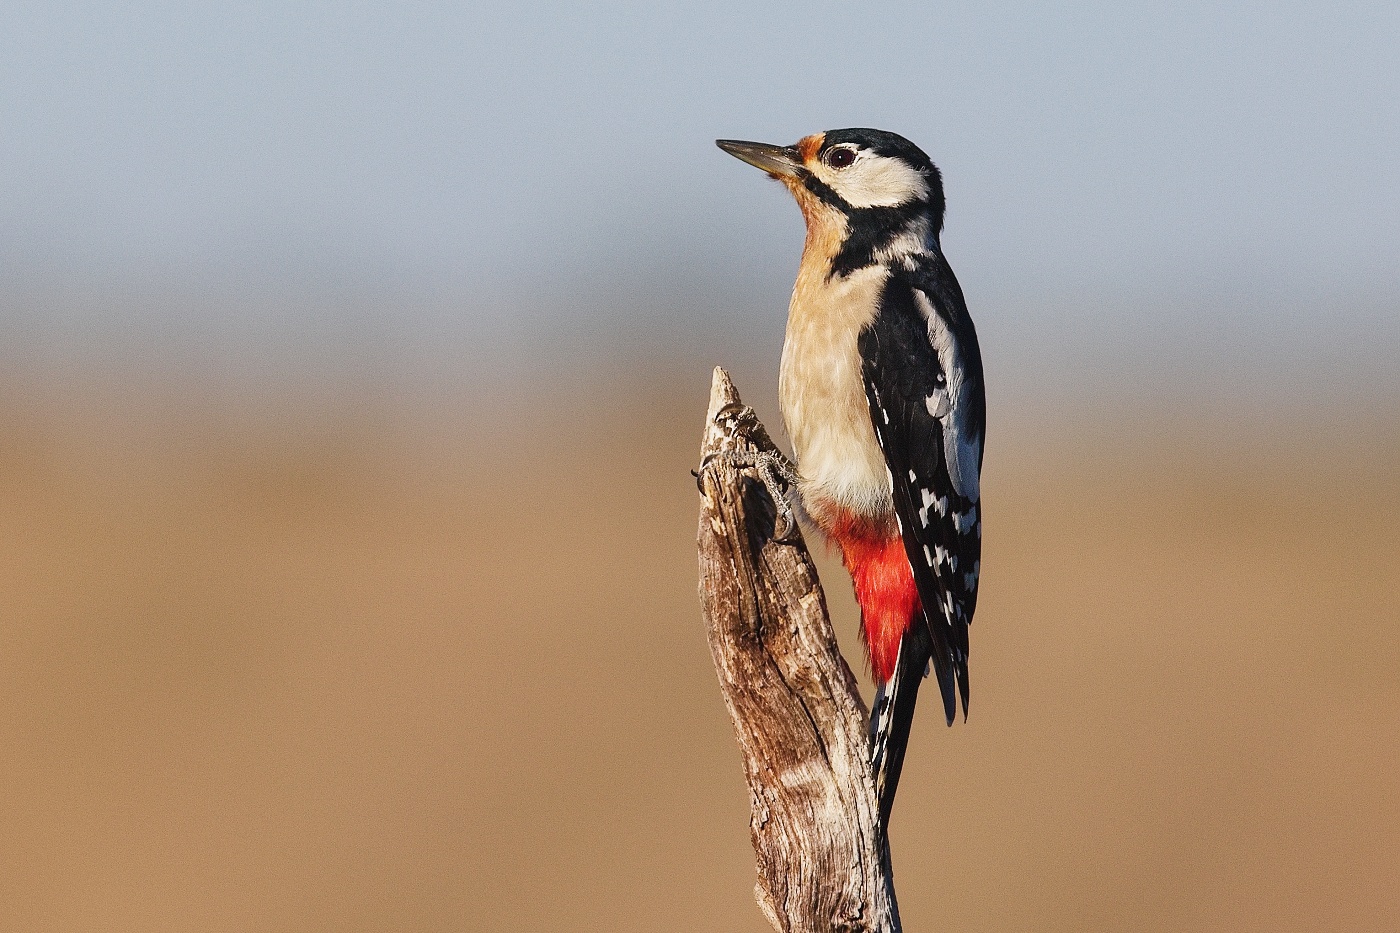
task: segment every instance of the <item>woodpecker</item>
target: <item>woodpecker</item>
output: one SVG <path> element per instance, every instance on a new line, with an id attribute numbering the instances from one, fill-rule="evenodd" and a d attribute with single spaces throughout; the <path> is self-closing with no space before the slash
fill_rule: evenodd
<path id="1" fill-rule="evenodd" d="M 960 698 L 965 719 L 969 700 L 968 631 L 977 599 L 981 543 L 980 480 L 985 429 L 985 393 L 978 339 L 961 290 L 940 246 L 945 204 L 940 172 L 921 149 L 896 133 L 854 127 L 814 134 L 787 146 L 717 139 L 718 147 L 782 182 L 796 199 L 806 222 L 806 237 L 789 311 L 778 382 L 781 411 L 797 462 L 788 468 L 796 511 L 839 548 L 860 606 L 863 638 L 877 691 L 871 722 L 872 764 L 883 823 L 887 826 L 910 732 L 919 684 L 932 667 L 950 727 Z"/>

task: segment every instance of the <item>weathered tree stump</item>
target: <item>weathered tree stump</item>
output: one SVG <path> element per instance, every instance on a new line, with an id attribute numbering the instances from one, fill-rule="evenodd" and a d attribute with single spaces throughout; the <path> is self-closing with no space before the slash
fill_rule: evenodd
<path id="1" fill-rule="evenodd" d="M 900 928 L 886 837 L 880 828 L 867 731 L 868 714 L 850 669 L 839 651 L 815 568 L 799 532 L 784 542 L 773 541 L 775 510 L 762 482 L 736 463 L 775 447 L 761 425 L 734 416 L 741 400 L 726 372 L 716 368 L 701 451 L 699 532 L 700 594 L 713 659 L 742 753 L 752 806 L 751 829 L 758 870 L 756 900 L 774 927 L 783 933 L 831 933 L 835 931 L 897 932 Z"/>

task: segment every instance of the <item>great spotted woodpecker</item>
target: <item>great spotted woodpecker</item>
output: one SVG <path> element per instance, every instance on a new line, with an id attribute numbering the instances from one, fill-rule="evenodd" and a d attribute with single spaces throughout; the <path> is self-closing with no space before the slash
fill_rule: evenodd
<path id="1" fill-rule="evenodd" d="M 797 511 L 839 547 L 860 605 L 863 638 L 878 691 L 871 719 L 872 762 L 883 825 L 888 825 L 921 680 L 933 667 L 949 726 L 960 694 L 965 717 L 968 703 L 968 628 L 976 603 L 980 563 L 980 481 L 986 416 L 983 373 L 976 334 L 957 281 L 939 246 L 945 205 L 940 173 L 923 151 L 900 135 L 872 129 L 842 129 L 811 135 L 788 147 L 721 139 L 718 147 L 783 182 L 796 199 L 806 221 L 806 240 L 790 305 L 779 379 L 780 408 L 797 460 L 792 475 Z"/>

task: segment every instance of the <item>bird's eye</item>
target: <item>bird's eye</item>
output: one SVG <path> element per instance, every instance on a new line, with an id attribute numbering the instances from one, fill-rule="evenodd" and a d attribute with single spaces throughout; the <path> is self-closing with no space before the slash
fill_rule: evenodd
<path id="1" fill-rule="evenodd" d="M 856 155 L 852 149 L 842 147 L 828 150 L 825 154 L 823 158 L 827 165 L 833 168 L 843 168 L 850 165 L 855 161 Z"/>

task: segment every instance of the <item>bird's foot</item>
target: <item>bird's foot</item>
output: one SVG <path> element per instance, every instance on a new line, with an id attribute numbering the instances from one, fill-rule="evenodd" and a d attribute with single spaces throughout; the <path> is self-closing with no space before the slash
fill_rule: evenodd
<path id="1" fill-rule="evenodd" d="M 731 433 L 747 433 L 757 436 L 769 448 L 756 453 L 745 451 L 726 451 L 709 454 L 703 459 L 695 473 L 698 484 L 700 475 L 717 460 L 723 460 L 740 469 L 753 469 L 763 484 L 776 509 L 774 540 L 789 541 L 795 537 L 798 526 L 789 498 L 790 492 L 796 489 L 799 477 L 795 464 L 773 446 L 752 408 L 734 403 L 716 412 L 715 421 L 729 419 Z"/>

